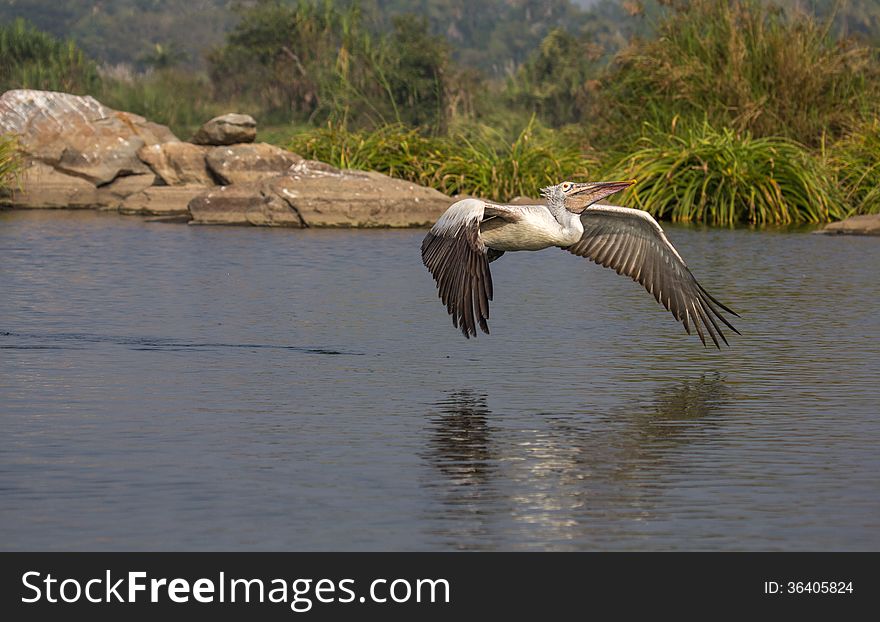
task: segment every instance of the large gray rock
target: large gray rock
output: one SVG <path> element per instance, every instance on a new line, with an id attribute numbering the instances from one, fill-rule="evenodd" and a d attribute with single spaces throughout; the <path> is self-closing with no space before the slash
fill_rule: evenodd
<path id="1" fill-rule="evenodd" d="M 112 110 L 91 97 L 36 90 L 11 90 L 0 96 L 0 133 L 13 133 L 18 135 L 22 150 L 28 162 L 40 162 L 50 166 L 59 172 L 79 177 L 96 186 L 107 184 L 120 176 L 149 173 L 149 169 L 137 156 L 137 151 L 146 145 L 178 140 L 167 128 L 147 121 L 138 115 Z M 32 202 L 39 204 L 40 188 L 28 188 Z"/>
<path id="2" fill-rule="evenodd" d="M 818 231 L 819 233 L 830 234 L 869 235 L 880 235 L 880 214 L 864 215 L 854 216 L 841 221 L 828 224 L 822 229 Z"/>
<path id="3" fill-rule="evenodd" d="M 265 188 L 263 183 L 248 183 L 221 187 L 202 193 L 189 203 L 189 210 L 192 224 L 277 226 L 300 227 L 305 226 L 296 211 L 286 202 Z"/>
<path id="4" fill-rule="evenodd" d="M 20 188 L 16 187 L 0 196 L 0 205 L 19 208 L 93 208 L 98 204 L 97 189 L 93 184 L 81 178 L 60 172 L 48 165 L 38 162 L 33 162 L 22 175 Z"/>
<path id="5" fill-rule="evenodd" d="M 379 173 L 336 169 L 323 163 L 302 160 L 283 174 L 265 179 L 261 182 L 231 185 L 206 192 L 189 203 L 193 224 L 236 224 L 245 225 L 328 227 L 412 227 L 432 224 L 450 204 L 450 198 L 435 190 L 385 176 Z"/>
<path id="6" fill-rule="evenodd" d="M 156 176 L 152 173 L 125 176 L 116 178 L 112 183 L 97 188 L 95 208 L 106 210 L 118 210 L 128 197 L 144 191 L 156 182 Z"/>
<path id="7" fill-rule="evenodd" d="M 156 186 L 148 187 L 137 193 L 129 195 L 119 207 L 119 213 L 128 214 L 158 216 L 171 216 L 188 215 L 188 205 L 191 200 L 205 192 L 205 187 L 201 185 L 179 185 L 175 186 Z"/>
<path id="8" fill-rule="evenodd" d="M 293 165 L 304 160 L 301 156 L 281 148 L 264 143 L 252 143 L 213 147 L 207 154 L 207 163 L 210 170 L 223 185 L 255 182 L 285 172 Z"/>
<path id="9" fill-rule="evenodd" d="M 191 142 L 202 145 L 225 145 L 254 142 L 256 135 L 256 121 L 249 115 L 234 113 L 229 113 L 212 119 L 204 124 L 193 137 Z"/>
<path id="10" fill-rule="evenodd" d="M 198 185 L 209 186 L 216 185 L 207 167 L 206 158 L 209 148 L 180 141 L 145 146 L 138 151 L 138 155 L 165 184 L 170 186 L 179 185 Z"/>

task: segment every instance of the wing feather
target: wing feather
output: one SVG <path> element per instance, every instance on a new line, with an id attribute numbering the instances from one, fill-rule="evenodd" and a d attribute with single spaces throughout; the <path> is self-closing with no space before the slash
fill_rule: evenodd
<path id="1" fill-rule="evenodd" d="M 511 222 L 517 218 L 516 210 L 507 206 L 491 204 L 474 199 L 467 199 L 453 204 L 441 217 L 423 240 L 421 248 L 423 262 L 436 281 L 439 296 L 452 318 L 453 325 L 469 338 L 477 335 L 477 326 L 488 335 L 489 302 L 493 296 L 493 287 L 489 262 L 502 254 L 496 251 L 490 258 L 489 251 L 480 236 L 480 224 L 487 219 L 497 217 Z"/>
<path id="2" fill-rule="evenodd" d="M 721 312 L 723 311 L 739 317 L 736 313 L 709 294 L 697 281 L 678 252 L 668 240 L 659 224 L 645 211 L 614 206 L 595 204 L 584 211 L 580 217 L 585 230 L 580 241 L 564 250 L 589 259 L 600 265 L 613 269 L 619 274 L 628 276 L 640 284 L 681 323 L 690 335 L 692 325 L 703 344 L 707 344 L 706 335 L 720 349 L 719 339 L 728 345 L 727 339 L 720 327 L 718 321 L 734 332 L 740 333 Z"/>

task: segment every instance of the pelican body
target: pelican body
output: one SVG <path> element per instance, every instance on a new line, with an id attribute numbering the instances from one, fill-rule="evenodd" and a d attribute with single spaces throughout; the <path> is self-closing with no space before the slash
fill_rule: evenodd
<path id="1" fill-rule="evenodd" d="M 738 315 L 708 294 L 696 280 L 655 219 L 645 211 L 596 203 L 601 199 L 629 187 L 634 181 L 575 183 L 567 181 L 542 190 L 547 205 L 503 205 L 476 199 L 466 199 L 451 205 L 426 235 L 421 248 L 423 262 L 436 281 L 441 301 L 445 304 L 455 326 L 468 338 L 477 335 L 476 326 L 488 334 L 489 301 L 494 297 L 489 263 L 512 251 L 533 251 L 557 247 L 611 268 L 643 285 L 690 333 L 692 325 L 705 346 L 707 333 L 717 348 L 720 340 L 728 343 L 716 320 L 738 333 L 720 311 Z"/>

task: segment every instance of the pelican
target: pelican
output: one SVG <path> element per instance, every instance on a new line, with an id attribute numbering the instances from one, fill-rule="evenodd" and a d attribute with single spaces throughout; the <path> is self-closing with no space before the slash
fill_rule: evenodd
<path id="1" fill-rule="evenodd" d="M 722 315 L 721 310 L 740 317 L 708 293 L 697 281 L 656 220 L 646 211 L 596 203 L 601 200 L 634 184 L 635 180 L 622 182 L 561 183 L 541 190 L 547 205 L 505 205 L 472 198 L 462 200 L 451 205 L 430 230 L 421 245 L 422 260 L 436 282 L 440 298 L 452 318 L 452 323 L 468 338 L 477 336 L 477 325 L 488 335 L 489 302 L 494 294 L 489 264 L 509 251 L 533 251 L 557 247 L 630 277 L 640 284 L 680 322 L 689 335 L 693 326 L 705 347 L 707 334 L 720 350 L 719 338 L 729 345 L 716 319 L 738 334 L 737 329 Z"/>

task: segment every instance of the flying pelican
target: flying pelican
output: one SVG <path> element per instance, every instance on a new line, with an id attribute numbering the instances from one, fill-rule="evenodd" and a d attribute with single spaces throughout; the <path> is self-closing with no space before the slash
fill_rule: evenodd
<path id="1" fill-rule="evenodd" d="M 450 206 L 426 235 L 421 247 L 423 262 L 436 281 L 440 299 L 446 305 L 454 326 L 460 328 L 465 337 L 477 337 L 476 324 L 488 335 L 489 300 L 494 296 L 489 264 L 508 251 L 534 251 L 556 246 L 609 268 L 638 282 L 681 323 L 689 335 L 692 324 L 705 347 L 704 328 L 719 349 L 719 339 L 728 343 L 715 318 L 739 335 L 737 330 L 721 313 L 719 308 L 738 317 L 736 313 L 711 296 L 698 282 L 654 218 L 645 211 L 595 203 L 632 185 L 635 181 L 574 183 L 566 181 L 541 190 L 547 205 L 503 205 L 472 198 L 461 200 Z"/>

